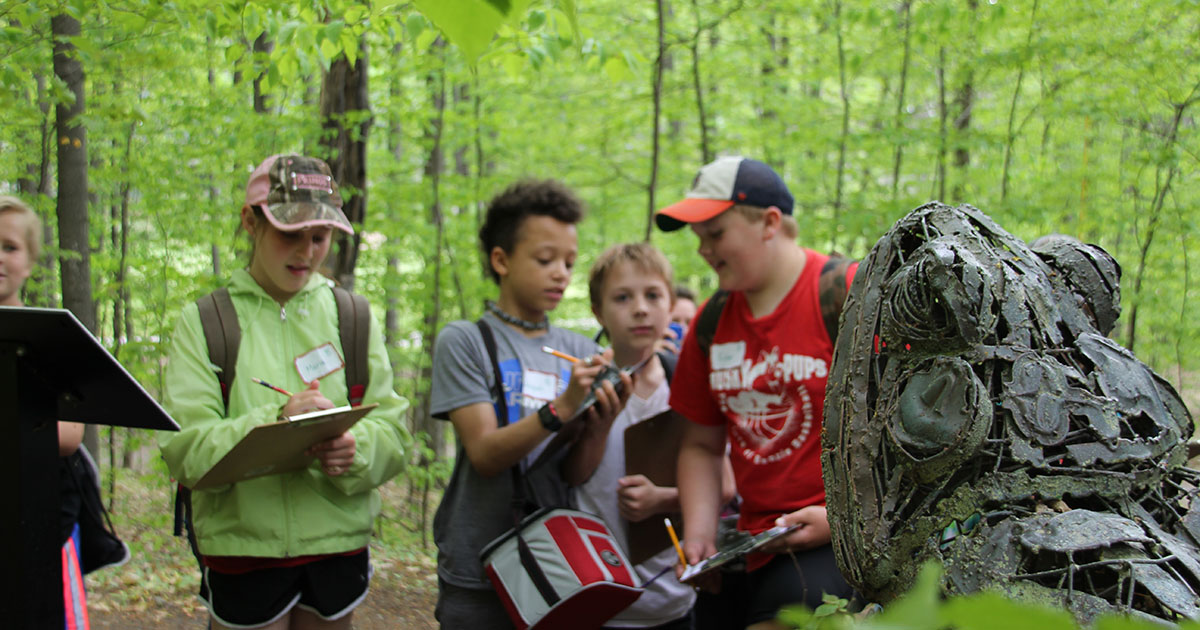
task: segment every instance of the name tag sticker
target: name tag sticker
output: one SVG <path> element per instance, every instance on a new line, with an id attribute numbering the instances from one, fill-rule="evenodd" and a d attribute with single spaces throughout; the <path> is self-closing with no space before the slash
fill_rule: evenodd
<path id="1" fill-rule="evenodd" d="M 523 377 L 523 396 L 527 399 L 532 399 L 544 402 L 553 400 L 558 395 L 558 378 L 556 374 L 532 370 L 526 370 Z"/>
<path id="2" fill-rule="evenodd" d="M 326 343 L 297 357 L 294 362 L 297 371 L 303 382 L 308 383 L 328 375 L 344 367 L 344 362 L 332 343 Z"/>
<path id="3" fill-rule="evenodd" d="M 710 354 L 711 368 L 715 370 L 736 368 L 741 365 L 745 352 L 745 342 L 742 341 L 711 345 Z"/>

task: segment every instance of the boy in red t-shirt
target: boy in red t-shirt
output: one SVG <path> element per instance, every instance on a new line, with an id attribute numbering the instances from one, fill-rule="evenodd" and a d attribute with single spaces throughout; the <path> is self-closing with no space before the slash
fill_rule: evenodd
<path id="1" fill-rule="evenodd" d="M 684 549 L 690 564 L 714 554 L 718 512 L 721 506 L 721 463 L 727 443 L 742 504 L 738 528 L 754 534 L 776 525 L 798 525 L 790 534 L 772 543 L 767 552 L 749 557 L 745 626 L 770 629 L 780 607 L 801 602 L 815 609 L 825 592 L 848 598 L 853 592 L 840 575 L 832 549 L 819 456 L 825 386 L 834 348 L 822 310 L 832 304 L 839 310 L 856 265 L 827 265 L 828 257 L 797 245 L 792 196 L 778 174 L 760 161 L 727 156 L 701 168 L 686 198 L 656 213 L 658 227 L 667 232 L 689 225 L 699 238 L 699 253 L 717 273 L 720 289 L 728 293 L 706 355 L 698 338 L 701 314 L 686 335 L 672 385 L 670 406 L 689 420 L 678 459 L 679 492 L 685 523 Z"/>

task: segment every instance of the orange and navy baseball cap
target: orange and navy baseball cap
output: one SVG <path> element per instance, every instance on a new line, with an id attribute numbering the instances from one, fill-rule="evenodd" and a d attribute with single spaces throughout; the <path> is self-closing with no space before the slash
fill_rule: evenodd
<path id="1" fill-rule="evenodd" d="M 738 156 L 720 158 L 700 168 L 685 199 L 657 211 L 655 218 L 657 226 L 664 231 L 678 230 L 688 224 L 705 221 L 738 204 L 762 207 L 777 207 L 783 214 L 792 215 L 794 202 L 793 197 L 781 178 L 772 168 L 757 160 Z"/>
<path id="2" fill-rule="evenodd" d="M 267 158 L 255 169 L 248 180 L 245 206 L 262 208 L 268 221 L 281 231 L 295 231 L 317 226 L 328 226 L 353 235 L 353 227 L 341 209 L 343 202 L 329 166 L 320 159 L 297 155 L 274 155 Z"/>

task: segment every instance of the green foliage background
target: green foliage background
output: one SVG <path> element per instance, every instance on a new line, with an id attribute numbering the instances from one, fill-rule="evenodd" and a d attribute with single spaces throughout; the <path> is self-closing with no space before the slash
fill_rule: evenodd
<path id="1" fill-rule="evenodd" d="M 558 177 L 578 190 L 592 210 L 581 230 L 581 270 L 609 243 L 644 238 L 651 208 L 675 201 L 710 154 L 741 153 L 764 159 L 781 171 L 796 197 L 803 245 L 862 256 L 892 222 L 927 199 L 972 203 L 1024 239 L 1059 231 L 1105 246 L 1124 267 L 1124 309 L 1139 309 L 1134 330 L 1125 315 L 1113 335 L 1183 389 L 1197 365 L 1191 251 L 1197 247 L 1200 67 L 1200 4 L 1195 0 L 1106 1 L 974 0 L 682 1 L 662 3 L 663 49 L 656 42 L 660 16 L 655 3 L 547 1 L 356 1 L 32 0 L 0 6 L 0 192 L 16 192 L 21 179 L 53 165 L 53 102 L 70 96 L 52 74 L 49 16 L 68 12 L 84 24 L 74 43 L 87 75 L 94 292 L 106 341 L 141 382 L 157 391 L 163 343 L 180 306 L 208 290 L 240 262 L 235 227 L 247 172 L 266 155 L 286 151 L 315 152 L 322 134 L 318 108 L 323 70 L 340 54 L 369 60 L 370 113 L 368 206 L 356 288 L 396 317 L 393 345 L 400 392 L 419 398 L 428 323 L 475 317 L 494 290 L 483 278 L 474 240 L 483 201 L 519 176 Z M 687 232 L 649 237 L 673 259 L 680 281 L 706 293 L 714 283 Z M 114 238 L 121 199 L 128 201 L 130 322 L 124 331 L 111 330 L 120 256 Z M 555 320 L 592 333 L 583 272 L 578 274 Z M 58 303 L 54 239 L 44 269 L 28 287 L 30 303 Z M 30 199 L 54 228 L 54 185 Z M 655 63 L 662 61 L 661 120 L 654 121 Z M 268 114 L 253 112 L 254 78 L 270 98 Z M 440 250 L 432 206 L 437 195 L 445 234 Z M 262 34 L 274 44 L 270 52 L 255 52 L 252 42 Z M 430 159 L 440 138 L 441 162 Z"/>

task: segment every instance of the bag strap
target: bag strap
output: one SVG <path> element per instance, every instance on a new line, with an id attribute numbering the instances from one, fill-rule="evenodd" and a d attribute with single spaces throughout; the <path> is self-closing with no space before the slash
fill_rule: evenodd
<path id="1" fill-rule="evenodd" d="M 225 413 L 228 414 L 229 399 L 234 378 L 240 345 L 241 330 L 228 288 L 222 287 L 196 301 L 210 361 L 220 370 L 217 375 Z M 173 505 L 174 516 L 173 535 L 180 536 L 186 534 L 194 556 L 200 562 L 200 556 L 193 526 L 193 516 L 190 489 L 176 483 L 176 492 Z"/>
<path id="2" fill-rule="evenodd" d="M 497 419 L 498 428 L 502 428 L 508 425 L 509 410 L 503 388 L 503 378 L 498 362 L 495 338 L 490 326 L 480 318 L 476 323 L 487 351 L 494 376 L 494 382 L 491 392 L 493 399 L 498 402 L 499 412 Z M 525 492 L 520 469 L 520 459 L 510 469 L 513 492 L 511 507 L 515 526 L 519 526 L 523 516 L 525 501 Z"/>
<path id="3" fill-rule="evenodd" d="M 834 254 L 830 256 L 822 268 L 818 281 L 818 295 L 820 308 L 825 328 L 831 342 L 836 344 L 838 333 L 840 318 L 853 276 L 853 272 L 857 270 L 858 262 Z"/>
<path id="4" fill-rule="evenodd" d="M 666 380 L 669 385 L 672 380 L 678 359 L 678 354 L 668 351 L 658 351 L 656 354 L 664 370 Z"/>
<path id="5" fill-rule="evenodd" d="M 520 459 L 510 469 L 513 490 L 512 511 L 514 528 L 520 562 L 544 601 L 551 607 L 561 599 L 542 570 L 526 540 L 522 534 L 521 527 L 526 499 L 524 481 L 520 471 Z M 494 374 L 494 384 L 491 391 L 494 399 L 498 401 L 501 415 L 497 418 L 499 428 L 507 426 L 509 413 L 506 399 L 504 395 L 502 375 L 497 358 L 496 342 L 490 326 L 481 319 L 475 322 L 480 331 Z M 552 442 L 545 450 L 531 468 L 535 467 L 545 459 L 546 453 L 552 449 L 557 450 Z"/>
<path id="6" fill-rule="evenodd" d="M 350 406 L 356 407 L 362 404 L 369 378 L 368 360 L 369 356 L 370 309 L 369 304 L 365 298 L 340 287 L 332 287 L 338 314 L 339 334 L 346 357 L 345 375 Z"/>
<path id="7" fill-rule="evenodd" d="M 241 336 L 241 330 L 228 288 L 222 287 L 197 300 L 201 324 L 207 345 L 209 360 L 219 368 L 218 380 L 220 385 L 223 402 L 227 413 L 231 386 L 234 381 Z"/>
<path id="8" fill-rule="evenodd" d="M 696 334 L 698 343 L 703 355 L 708 358 L 719 321 L 730 292 L 723 290 L 717 290 L 709 299 L 696 319 Z"/>

